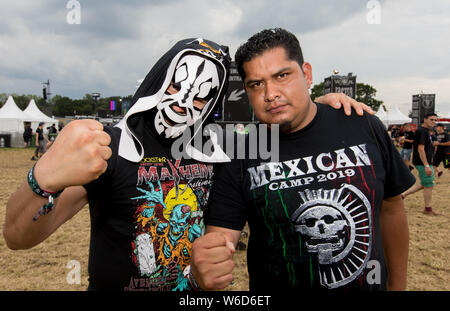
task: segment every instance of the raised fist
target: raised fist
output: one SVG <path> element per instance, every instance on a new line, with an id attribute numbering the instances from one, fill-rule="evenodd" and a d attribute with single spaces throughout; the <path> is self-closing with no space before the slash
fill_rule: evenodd
<path id="1" fill-rule="evenodd" d="M 86 184 L 98 178 L 107 169 L 107 161 L 111 156 L 112 152 L 109 146 L 111 139 L 109 135 L 103 131 L 103 125 L 97 121 L 90 119 L 72 121 L 61 131 L 49 149 L 39 160 L 36 164 L 35 171 L 35 176 L 41 188 L 51 192 L 60 190 L 69 186 L 76 186 Z"/>
<path id="2" fill-rule="evenodd" d="M 225 233 L 219 232 L 212 232 L 196 239 L 193 244 L 191 263 L 191 271 L 197 283 L 202 289 L 209 290 L 221 290 L 228 286 L 233 281 L 232 271 L 234 267 L 233 256 L 235 250 L 234 245 L 230 240 Z"/>

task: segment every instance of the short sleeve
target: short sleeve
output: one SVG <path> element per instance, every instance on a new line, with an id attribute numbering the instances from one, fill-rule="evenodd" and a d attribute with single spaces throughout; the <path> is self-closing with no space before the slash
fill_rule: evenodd
<path id="1" fill-rule="evenodd" d="M 208 225 L 216 226 L 234 230 L 242 230 L 246 223 L 246 203 L 243 198 L 242 189 L 243 174 L 242 170 L 243 160 L 231 160 L 231 162 L 217 165 L 215 171 L 210 199 L 205 214 L 205 223 Z"/>
<path id="2" fill-rule="evenodd" d="M 417 144 L 425 145 L 426 143 L 425 138 L 426 140 L 426 135 L 425 135 L 426 133 L 422 130 L 417 130 L 416 132 L 416 136 L 413 138 L 419 143 Z"/>
<path id="3" fill-rule="evenodd" d="M 383 162 L 386 174 L 384 193 L 385 198 L 393 197 L 399 195 L 415 184 L 415 178 L 411 173 L 409 169 L 405 164 L 398 151 L 394 145 L 382 123 L 378 118 L 370 116 L 370 121 L 373 126 L 379 145 L 381 149 L 380 151 L 383 158 Z"/>

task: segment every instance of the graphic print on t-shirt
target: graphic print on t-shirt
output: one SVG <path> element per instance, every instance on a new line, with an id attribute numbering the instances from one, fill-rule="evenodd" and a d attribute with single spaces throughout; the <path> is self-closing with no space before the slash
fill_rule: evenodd
<path id="1" fill-rule="evenodd" d="M 371 186 L 376 178 L 371 161 L 366 149 L 366 144 L 360 144 L 322 153 L 275 163 L 266 163 L 246 169 L 250 176 L 250 189 L 254 190 L 260 187 L 265 187 L 267 196 L 267 191 L 281 198 L 282 194 L 289 198 L 286 202 L 282 199 L 280 208 L 285 209 L 278 217 L 288 216 L 295 232 L 299 234 L 303 251 L 316 259 L 317 267 L 310 272 L 319 275 L 312 277 L 319 280 L 321 285 L 327 288 L 336 288 L 341 287 L 360 277 L 370 261 L 373 243 L 373 207 L 374 193 Z M 273 213 L 274 206 L 270 204 L 271 210 L 265 209 L 262 214 L 265 219 L 266 226 L 276 225 L 277 221 Z M 294 267 L 287 269 L 293 273 Z M 276 231 L 270 228 L 270 232 Z"/>
<path id="2" fill-rule="evenodd" d="M 140 277 L 146 281 L 139 286 L 146 290 L 184 290 L 188 285 L 185 275 L 189 272 L 185 270 L 190 261 L 192 242 L 201 235 L 204 229 L 203 212 L 208 198 L 211 185 L 212 165 L 198 164 L 180 165 L 179 159 L 173 163 L 168 159 L 155 157 L 156 158 L 144 158 L 138 172 L 137 190 L 142 194 L 131 199 L 137 202 L 135 221 L 136 237 L 132 244 L 133 253 L 132 258 L 138 269 Z"/>
<path id="3" fill-rule="evenodd" d="M 336 288 L 344 285 L 355 279 L 365 267 L 370 257 L 372 236 L 371 215 L 371 207 L 369 202 L 360 190 L 351 185 L 343 184 L 340 189 L 323 190 L 325 189 L 299 191 L 302 203 L 298 209 L 290 216 L 295 225 L 295 230 L 301 234 L 307 252 L 316 254 L 318 258 L 320 283 L 327 288 Z"/>

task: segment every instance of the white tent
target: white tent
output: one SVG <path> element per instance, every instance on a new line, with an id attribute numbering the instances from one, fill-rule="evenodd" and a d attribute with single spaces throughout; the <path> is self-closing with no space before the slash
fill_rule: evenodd
<path id="1" fill-rule="evenodd" d="M 380 105 L 377 112 L 376 112 L 375 116 L 377 116 L 380 120 L 384 121 L 383 120 L 387 118 L 387 114 L 383 107 L 383 106 Z"/>
<path id="2" fill-rule="evenodd" d="M 0 109 L 0 134 L 7 134 L 11 135 L 11 139 L 10 143 L 11 147 L 23 147 L 23 140 L 24 122 L 28 122 L 39 121 L 18 108 L 12 97 L 13 96 L 9 96 L 5 104 Z"/>
<path id="3" fill-rule="evenodd" d="M 44 127 L 44 131 L 45 133 L 45 129 L 53 124 L 57 126 L 59 121 L 57 119 L 51 118 L 44 114 L 37 106 L 34 100 L 35 99 L 31 99 L 27 107 L 24 111 L 24 112 L 33 117 L 37 120 L 33 122 L 32 122 L 31 126 L 34 134 L 40 122 L 44 122 L 45 123 Z"/>
<path id="4" fill-rule="evenodd" d="M 381 105 L 379 108 L 376 114 L 376 115 L 383 123 L 387 128 L 390 125 L 398 125 L 406 123 L 410 123 L 412 119 L 406 116 L 399 110 L 397 105 L 396 105 L 391 109 L 386 110 L 388 111 L 384 111 L 383 107 Z"/>
<path id="5" fill-rule="evenodd" d="M 35 99 L 31 99 L 27 107 L 24 111 L 26 113 L 31 116 L 35 117 L 37 119 L 42 122 L 49 123 L 57 123 L 58 121 L 57 119 L 51 118 L 44 114 L 37 106 L 34 100 Z"/>

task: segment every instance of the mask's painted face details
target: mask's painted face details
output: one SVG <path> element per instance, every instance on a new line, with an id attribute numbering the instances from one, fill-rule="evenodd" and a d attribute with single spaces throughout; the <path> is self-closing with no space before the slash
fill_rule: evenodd
<path id="1" fill-rule="evenodd" d="M 179 41 L 165 53 L 157 61 L 142 81 L 131 102 L 131 106 L 122 120 L 116 126 L 121 130 L 118 153 L 120 157 L 133 162 L 140 162 L 147 151 L 144 147 L 144 142 L 148 134 L 166 146 L 175 143 L 178 138 L 185 134 L 184 140 L 178 140 L 183 146 L 183 153 L 175 152 L 173 156 L 184 158 L 191 158 L 198 161 L 225 162 L 230 158 L 211 157 L 212 150 L 219 152 L 222 157 L 223 151 L 216 140 L 212 137 L 206 138 L 204 143 L 210 143 L 213 147 L 205 151 L 201 148 L 197 149 L 192 145 L 195 137 L 207 136 L 202 127 L 213 122 L 213 110 L 219 108 L 226 94 L 231 62 L 228 47 L 200 38 L 189 38 Z"/>
<path id="2" fill-rule="evenodd" d="M 182 57 L 177 64 L 171 83 L 167 89 L 160 102 L 156 107 L 157 111 L 155 119 L 155 127 L 158 134 L 166 138 L 175 138 L 181 135 L 186 128 L 194 124 L 197 120 L 201 119 L 208 109 L 220 87 L 217 67 L 212 61 L 197 55 L 189 54 Z"/>

